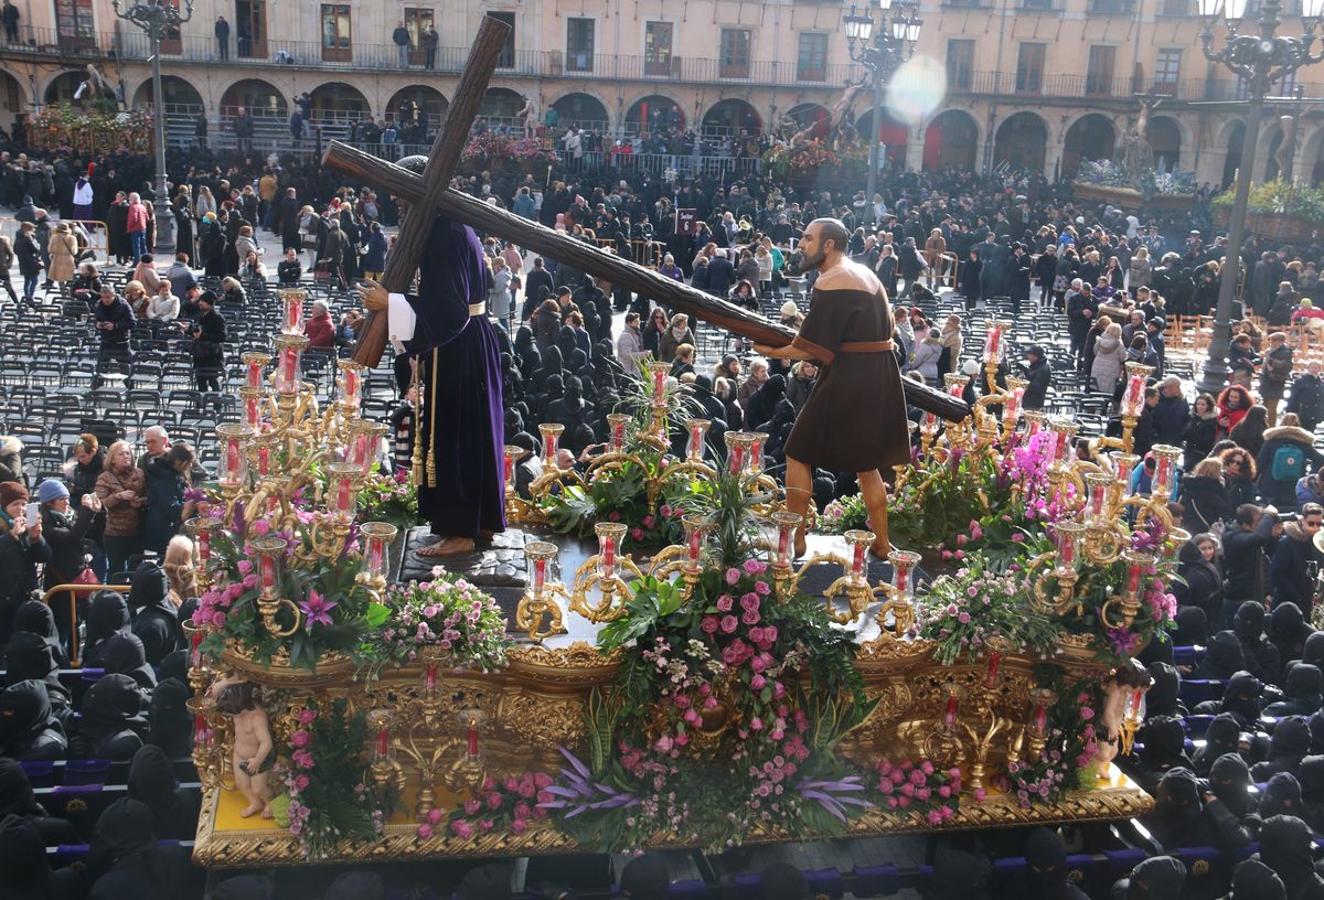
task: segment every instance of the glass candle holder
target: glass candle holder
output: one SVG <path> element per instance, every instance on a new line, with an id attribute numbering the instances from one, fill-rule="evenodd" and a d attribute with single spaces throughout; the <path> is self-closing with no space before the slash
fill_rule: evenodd
<path id="1" fill-rule="evenodd" d="M 285 334 L 292 335 L 304 335 L 304 305 L 306 298 L 306 292 L 302 290 L 283 290 L 281 294 L 283 309 L 281 332 Z"/>
<path id="2" fill-rule="evenodd" d="M 1178 460 L 1182 451 L 1173 445 L 1157 444 L 1152 449 L 1155 459 L 1155 470 L 1151 484 L 1151 492 L 1152 496 L 1165 502 L 1169 501 L 1175 484 L 1175 474 Z"/>
<path id="3" fill-rule="evenodd" d="M 667 378 L 670 374 L 671 364 L 669 363 L 655 361 L 648 364 L 652 387 L 652 401 L 655 406 L 666 406 L 666 401 L 665 391 Z"/>
<path id="4" fill-rule="evenodd" d="M 276 389 L 279 394 L 287 397 L 297 395 L 302 387 L 301 364 L 302 354 L 309 344 L 309 338 L 298 334 L 281 334 L 274 339 L 277 347 Z"/>
<path id="5" fill-rule="evenodd" d="M 947 698 L 945 704 L 943 718 L 943 725 L 948 729 L 952 729 L 956 726 L 959 716 L 959 699 L 956 691 L 953 689 L 948 691 Z"/>
<path id="6" fill-rule="evenodd" d="M 330 486 L 328 498 L 328 506 L 332 516 L 342 522 L 352 521 L 356 512 L 357 493 L 356 486 L 360 469 L 351 463 L 337 462 L 328 467 L 330 474 Z"/>
<path id="7" fill-rule="evenodd" d="M 939 428 L 939 420 L 936 414 L 929 412 L 925 412 L 920 425 L 920 430 L 922 434 L 931 438 L 936 434 Z"/>
<path id="8" fill-rule="evenodd" d="M 610 435 L 609 450 L 616 453 L 624 452 L 626 435 L 626 428 L 631 419 L 630 415 L 623 413 L 612 413 L 606 417 L 609 424 Z"/>
<path id="9" fill-rule="evenodd" d="M 697 513 L 690 513 L 682 516 L 682 523 L 685 531 L 686 547 L 686 563 L 692 572 L 700 568 L 706 533 L 711 524 L 709 518 Z"/>
<path id="10" fill-rule="evenodd" d="M 747 433 L 729 431 L 724 435 L 728 450 L 727 466 L 730 473 L 739 475 L 745 467 L 749 442 Z"/>
<path id="11" fill-rule="evenodd" d="M 1009 322 L 995 321 L 989 324 L 983 351 L 983 361 L 986 366 L 990 364 L 996 365 L 1002 361 L 1005 349 L 1004 331 L 1011 326 Z"/>
<path id="12" fill-rule="evenodd" d="M 480 752 L 480 733 L 479 729 L 482 722 L 482 714 L 479 710 L 470 708 L 461 711 L 459 718 L 461 727 L 465 733 L 466 754 L 471 758 L 477 757 Z"/>
<path id="13" fill-rule="evenodd" d="M 1053 462 L 1060 465 L 1070 464 L 1072 451 L 1072 442 L 1078 429 L 1074 423 L 1064 417 L 1054 417 L 1049 420 L 1048 427 L 1053 436 L 1054 442 L 1054 449 Z"/>
<path id="14" fill-rule="evenodd" d="M 1014 428 L 1018 423 L 1022 415 L 1023 396 L 1028 383 L 1026 379 L 1015 377 L 1007 377 L 1006 382 L 1006 394 L 1007 398 L 1003 405 L 1003 420 L 1010 428 Z"/>
<path id="15" fill-rule="evenodd" d="M 503 474 L 504 496 L 512 496 L 516 490 L 516 480 L 515 476 L 516 466 L 526 451 L 522 447 L 515 445 L 505 445 L 503 449 Z"/>
<path id="16" fill-rule="evenodd" d="M 391 727 L 394 717 L 393 711 L 385 709 L 374 709 L 369 711 L 366 718 L 368 727 L 373 736 L 373 762 L 383 762 L 390 760 Z"/>
<path id="17" fill-rule="evenodd" d="M 709 419 L 695 418 L 686 419 L 685 425 L 688 435 L 686 450 L 686 460 L 691 461 L 701 461 L 704 455 L 706 436 L 712 423 Z"/>
<path id="18" fill-rule="evenodd" d="M 246 482 L 248 471 L 248 457 L 245 445 L 254 432 L 248 426 L 236 423 L 221 423 L 214 428 L 219 438 L 220 450 L 220 458 L 218 464 L 218 480 L 223 487 L 236 487 Z"/>
<path id="19" fill-rule="evenodd" d="M 1126 417 L 1139 417 L 1143 412 L 1145 388 L 1149 377 L 1154 373 L 1154 367 L 1144 365 L 1134 362 L 1127 362 L 1124 367 L 1125 371 L 1126 386 L 1121 399 L 1121 414 Z"/>
<path id="20" fill-rule="evenodd" d="M 364 523 L 360 527 L 360 535 L 365 544 L 362 561 L 362 573 L 372 578 L 385 578 L 387 574 L 387 549 L 398 533 L 398 527 L 384 522 L 375 521 Z"/>
<path id="21" fill-rule="evenodd" d="M 337 365 L 341 373 L 339 384 L 341 393 L 340 402 L 349 407 L 356 408 L 360 405 L 363 383 L 367 370 L 362 364 L 347 359 L 338 361 Z"/>
<path id="22" fill-rule="evenodd" d="M 1056 559 L 1055 566 L 1059 572 L 1074 571 L 1078 556 L 1079 542 L 1085 530 L 1084 526 L 1072 521 L 1058 521 L 1053 526 L 1055 535 L 1056 553 Z"/>
<path id="23" fill-rule="evenodd" d="M 1042 430 L 1048 418 L 1047 414 L 1039 410 L 1023 410 L 1022 417 L 1026 422 L 1027 426 L 1026 437 L 1032 437 L 1037 434 Z"/>
<path id="24" fill-rule="evenodd" d="M 1086 522 L 1090 525 L 1101 525 L 1107 522 L 1108 505 L 1107 500 L 1109 489 L 1114 482 L 1113 477 L 1106 473 L 1098 472 L 1091 472 L 1085 476 L 1087 498 L 1086 513 Z"/>
<path id="25" fill-rule="evenodd" d="M 944 382 L 947 393 L 951 396 L 957 398 L 961 398 L 964 392 L 966 386 L 969 381 L 969 377 L 959 373 L 948 373 L 944 375 Z"/>
<path id="26" fill-rule="evenodd" d="M 530 581 L 530 587 L 533 598 L 540 600 L 545 590 L 548 572 L 549 563 L 558 556 L 559 551 L 555 544 L 545 541 L 532 541 L 525 545 L 525 554 L 529 564 L 531 576 Z"/>
<path id="27" fill-rule="evenodd" d="M 803 516 L 792 512 L 783 510 L 771 513 L 771 519 L 777 529 L 776 545 L 772 564 L 778 568 L 784 569 L 790 567 L 792 560 L 792 543 L 795 532 L 799 529 L 803 521 Z"/>
<path id="28" fill-rule="evenodd" d="M 1044 689 L 1033 692 L 1034 707 L 1028 727 L 1029 733 L 1037 738 L 1047 737 L 1048 729 L 1048 713 L 1052 705 L 1056 703 L 1056 695 L 1051 691 Z"/>
<path id="29" fill-rule="evenodd" d="M 866 553 L 876 536 L 873 532 L 861 529 L 852 529 L 845 532 L 844 538 L 850 548 L 850 577 L 858 580 L 866 577 Z"/>
<path id="30" fill-rule="evenodd" d="M 215 530 L 223 524 L 221 518 L 206 516 L 197 516 L 188 520 L 186 527 L 193 540 L 197 557 L 199 568 L 206 569 L 212 555 L 211 548 L 212 536 Z"/>
<path id="31" fill-rule="evenodd" d="M 263 373 L 266 366 L 271 360 L 271 355 L 264 352 L 250 351 L 242 354 L 241 359 L 245 366 L 245 381 L 244 388 L 261 393 L 265 387 L 264 377 Z"/>
<path id="32" fill-rule="evenodd" d="M 543 441 L 543 462 L 545 467 L 558 471 L 560 467 L 557 461 L 560 437 L 564 431 L 564 425 L 557 423 L 543 423 L 538 426 Z"/>
<path id="33" fill-rule="evenodd" d="M 1140 594 L 1147 572 L 1155 563 L 1155 559 L 1151 554 L 1126 549 L 1121 555 L 1127 566 L 1127 573 L 1123 592 L 1124 596 L 1131 598 L 1138 598 Z"/>
<path id="34" fill-rule="evenodd" d="M 1178 527 L 1172 527 L 1167 533 L 1160 549 L 1160 555 L 1166 560 L 1175 560 L 1182 546 L 1190 540 L 1192 536 L 1189 531 Z"/>
<path id="35" fill-rule="evenodd" d="M 1127 454 L 1120 452 L 1114 452 L 1111 456 L 1116 480 L 1120 484 L 1123 496 L 1130 496 L 1131 490 L 1131 481 L 1135 466 L 1139 464 L 1141 458 L 1133 454 Z"/>
<path id="36" fill-rule="evenodd" d="M 365 476 L 371 473 L 378 460 L 382 440 L 389 428 L 381 423 L 360 420 L 355 422 L 351 434 L 346 461 L 357 467 L 360 474 Z"/>
<path id="37" fill-rule="evenodd" d="M 263 423 L 263 401 L 265 394 L 260 390 L 254 390 L 244 387 L 239 390 L 243 401 L 244 413 L 243 421 L 246 426 L 255 431 L 259 431 Z"/>
<path id="38" fill-rule="evenodd" d="M 750 441 L 747 465 L 748 470 L 755 474 L 761 474 L 763 470 L 764 458 L 764 450 L 769 434 L 760 432 L 749 432 Z"/>
<path id="39" fill-rule="evenodd" d="M 1131 693 L 1128 699 L 1126 715 L 1130 718 L 1137 721 L 1143 721 L 1144 690 L 1140 688 L 1136 688 Z"/>
<path id="40" fill-rule="evenodd" d="M 617 559 L 621 543 L 627 531 L 627 526 L 623 523 L 614 523 L 608 522 L 595 524 L 595 532 L 598 538 L 599 547 L 598 562 L 598 574 L 603 580 L 615 578 L 617 570 Z"/>
<path id="41" fill-rule="evenodd" d="M 271 597 L 279 589 L 280 571 L 287 548 L 287 541 L 281 537 L 269 535 L 249 541 L 249 545 L 257 558 L 258 585 L 264 596 Z"/>
<path id="42" fill-rule="evenodd" d="M 914 588 L 913 581 L 914 571 L 921 559 L 921 555 L 913 551 L 893 550 L 888 555 L 888 559 L 892 566 L 892 579 L 891 583 L 895 597 L 908 602 L 913 598 Z"/>

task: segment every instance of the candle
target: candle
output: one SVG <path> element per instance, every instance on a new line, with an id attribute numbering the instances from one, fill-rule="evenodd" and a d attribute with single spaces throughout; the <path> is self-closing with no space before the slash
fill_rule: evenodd
<path id="1" fill-rule="evenodd" d="M 260 391 L 262 388 L 262 362 L 255 360 L 250 360 L 247 367 L 246 386 L 249 390 Z"/>
<path id="2" fill-rule="evenodd" d="M 383 760 L 389 757 L 390 734 L 389 727 L 383 726 L 376 731 L 375 748 L 376 759 Z"/>
<path id="3" fill-rule="evenodd" d="M 1027 437 L 1031 437 L 1038 433 L 1042 427 L 1044 418 L 1043 414 L 1036 411 L 1031 411 L 1024 414 L 1027 421 Z"/>
<path id="4" fill-rule="evenodd" d="M 943 722 L 946 727 L 951 728 L 955 726 L 958 716 L 959 705 L 957 697 L 954 693 L 950 693 L 947 699 L 943 718 Z"/>
<path id="5" fill-rule="evenodd" d="M 543 439 L 544 459 L 544 466 L 554 469 L 558 469 L 557 458 L 559 437 L 564 430 L 564 426 L 558 423 L 543 423 L 538 426 Z"/>
<path id="6" fill-rule="evenodd" d="M 1047 707 L 1041 702 L 1036 705 L 1033 717 L 1032 728 L 1032 732 L 1037 736 L 1042 736 L 1046 734 L 1047 730 Z"/>
<path id="7" fill-rule="evenodd" d="M 301 292 L 293 291 L 286 291 L 284 295 L 285 306 L 284 331 L 290 334 L 302 334 L 303 298 Z"/>
<path id="8" fill-rule="evenodd" d="M 432 695 L 436 692 L 438 681 L 438 664 L 434 662 L 428 662 L 425 668 L 425 690 L 428 695 Z"/>
<path id="9" fill-rule="evenodd" d="M 1001 360 L 1002 350 L 1001 342 L 1002 332 L 1002 327 L 1000 323 L 993 323 L 989 326 L 984 349 L 984 363 L 996 363 Z"/>
<path id="10" fill-rule="evenodd" d="M 1111 478 L 1103 473 L 1091 473 L 1086 476 L 1088 495 L 1087 520 L 1093 524 L 1099 524 L 1104 522 L 1106 510 L 1106 500 L 1108 489 L 1111 483 Z"/>
<path id="11" fill-rule="evenodd" d="M 763 469 L 763 453 L 766 442 L 769 436 L 764 433 L 756 432 L 751 434 L 751 438 L 749 451 L 748 468 L 755 473 L 761 473 Z"/>
<path id="12" fill-rule="evenodd" d="M 209 728 L 205 715 L 201 713 L 196 713 L 194 721 L 194 744 L 202 745 L 207 744 Z"/>
<path id="13" fill-rule="evenodd" d="M 273 591 L 276 586 L 276 562 L 274 556 L 270 554 L 261 554 L 259 563 L 261 586 L 264 591 Z"/>
<path id="14" fill-rule="evenodd" d="M 517 452 L 519 448 L 508 445 L 504 448 L 503 457 L 503 486 L 505 495 L 513 492 L 514 488 L 513 472 L 516 461 L 516 454 L 511 452 L 513 448 Z"/>
<path id="15" fill-rule="evenodd" d="M 788 559 L 789 554 L 790 534 L 789 528 L 783 527 L 779 529 L 777 549 L 777 563 L 780 565 L 785 565 Z"/>
<path id="16" fill-rule="evenodd" d="M 384 560 L 384 544 L 380 538 L 372 538 L 369 542 L 369 566 L 374 574 L 380 574 L 384 568 L 383 564 Z"/>
<path id="17" fill-rule="evenodd" d="M 204 568 L 209 561 L 211 556 L 210 529 L 205 527 L 200 527 L 196 533 L 199 558 L 203 564 Z"/>
<path id="18" fill-rule="evenodd" d="M 618 523 L 599 523 L 595 528 L 599 542 L 599 567 L 600 575 L 604 580 L 614 578 L 617 561 L 618 545 L 626 530 L 626 526 Z"/>
<path id="19" fill-rule="evenodd" d="M 688 423 L 689 437 L 687 448 L 687 459 L 694 461 L 701 460 L 704 453 L 705 434 L 710 424 L 709 420 L 699 419 L 690 419 Z"/>
<path id="20" fill-rule="evenodd" d="M 1142 564 L 1139 560 L 1133 559 L 1128 566 L 1126 589 L 1126 593 L 1133 596 L 1138 594 L 1140 589 L 1143 572 Z"/>
<path id="21" fill-rule="evenodd" d="M 744 468 L 745 457 L 743 444 L 739 442 L 734 442 L 729 447 L 728 459 L 729 467 L 729 471 L 733 474 L 740 474 Z"/>
<path id="22" fill-rule="evenodd" d="M 1131 491 L 1131 480 L 1134 467 L 1139 461 L 1138 457 L 1130 454 L 1114 453 L 1112 457 L 1118 481 L 1121 485 L 1124 496 L 1129 496 Z"/>
<path id="23" fill-rule="evenodd" d="M 700 562 L 701 551 L 703 538 L 702 532 L 697 529 L 693 529 L 689 537 L 687 558 L 690 563 L 696 565 Z"/>
<path id="24" fill-rule="evenodd" d="M 349 405 L 357 406 L 359 401 L 359 396 L 360 377 L 356 368 L 352 366 L 344 366 L 343 373 L 344 402 Z"/>
<path id="25" fill-rule="evenodd" d="M 269 474 L 270 466 L 270 447 L 264 443 L 257 450 L 259 474 L 264 477 Z"/>
<path id="26" fill-rule="evenodd" d="M 202 667 L 202 656 L 200 650 L 200 645 L 203 639 L 203 632 L 199 629 L 194 629 L 190 636 L 190 666 L 197 668 Z"/>
<path id="27" fill-rule="evenodd" d="M 947 383 L 949 395 L 955 398 L 961 398 L 964 392 L 965 387 L 969 379 L 966 376 L 949 374 L 945 376 Z"/>
<path id="28" fill-rule="evenodd" d="M 1144 392 L 1145 380 L 1142 376 L 1132 375 L 1128 380 L 1128 384 L 1123 404 L 1123 411 L 1125 415 L 1135 416 L 1139 414 Z"/>
<path id="29" fill-rule="evenodd" d="M 992 651 L 989 656 L 985 681 L 986 688 L 992 688 L 996 683 L 998 676 L 1002 659 L 1002 654 L 996 651 Z"/>
<path id="30" fill-rule="evenodd" d="M 1074 566 L 1074 560 L 1076 541 L 1074 532 L 1059 524 L 1058 529 L 1058 562 L 1061 567 L 1070 568 Z"/>
<path id="31" fill-rule="evenodd" d="M 610 452 L 623 452 L 625 441 L 625 429 L 630 417 L 626 414 L 614 413 L 607 416 L 610 426 Z"/>
<path id="32" fill-rule="evenodd" d="M 238 438 L 229 438 L 226 443 L 226 450 L 225 481 L 232 482 L 239 480 L 241 450 Z"/>
<path id="33" fill-rule="evenodd" d="M 652 365 L 653 389 L 653 399 L 655 404 L 661 405 L 665 403 L 665 384 L 668 373 L 668 369 L 665 365 L 659 364 Z"/>
<path id="34" fill-rule="evenodd" d="M 859 542 L 854 545 L 853 550 L 851 570 L 854 577 L 859 578 L 863 576 L 864 568 L 866 547 L 863 542 Z"/>
<path id="35" fill-rule="evenodd" d="M 249 395 L 245 397 L 245 424 L 256 431 L 261 425 L 261 396 Z"/>
<path id="36" fill-rule="evenodd" d="M 547 559 L 539 557 L 534 560 L 534 570 L 533 591 L 535 596 L 540 596 L 544 589 L 546 579 Z"/>
<path id="37" fill-rule="evenodd" d="M 479 738 L 476 718 L 472 716 L 468 718 L 467 727 L 467 752 L 470 757 L 478 756 L 479 750 Z"/>
<path id="38" fill-rule="evenodd" d="M 938 429 L 938 418 L 935 413 L 925 412 L 923 418 L 921 425 L 921 431 L 926 434 L 934 434 Z"/>
<path id="39" fill-rule="evenodd" d="M 791 543 L 794 532 L 800 525 L 803 518 L 799 515 L 785 510 L 772 513 L 771 518 L 777 528 L 777 541 L 773 564 L 779 568 L 785 569 L 790 566 L 792 558 L 791 551 Z"/>
<path id="40" fill-rule="evenodd" d="M 1017 387 L 1010 390 L 1008 394 L 1008 398 L 1004 404 L 1004 410 L 1003 415 L 1004 421 L 1014 426 L 1018 422 L 1021 412 L 1021 407 L 1024 391 L 1024 387 Z"/>
<path id="41" fill-rule="evenodd" d="M 1143 690 L 1138 688 L 1132 691 L 1131 702 L 1131 714 L 1135 717 L 1139 718 L 1141 711 L 1141 706 L 1143 699 Z"/>

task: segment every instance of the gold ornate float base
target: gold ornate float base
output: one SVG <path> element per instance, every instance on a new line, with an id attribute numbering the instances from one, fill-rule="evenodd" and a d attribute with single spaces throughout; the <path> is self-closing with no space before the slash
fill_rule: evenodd
<path id="1" fill-rule="evenodd" d="M 1141 815 L 1152 809 L 1153 799 L 1114 767 L 1109 781 L 1100 781 L 1097 789 L 1069 792 L 1060 802 L 1036 804 L 1027 809 L 1020 806 L 1013 795 L 989 795 L 981 803 L 967 798 L 953 818 L 939 826 L 930 825 L 920 813 L 901 817 L 872 810 L 853 822 L 845 835 L 824 835 L 824 839 L 878 837 L 1058 823 L 1119 820 Z M 383 838 L 370 842 L 341 841 L 321 863 L 363 863 L 438 859 L 524 856 L 573 852 L 596 852 L 591 848 L 582 848 L 547 821 L 534 826 L 521 835 L 501 831 L 465 840 L 441 836 L 420 839 L 415 823 L 402 813 L 388 824 Z M 296 837 L 266 820 L 237 818 L 244 801 L 236 792 L 215 788 L 205 790 L 193 861 L 209 868 L 307 865 Z M 753 834 L 747 843 L 775 843 L 793 840 L 789 835 L 769 831 Z M 692 849 L 689 845 L 663 841 L 651 846 L 655 849 Z M 456 798 L 439 796 L 439 803 L 449 806 Z M 412 797 L 406 797 L 404 807 L 412 807 Z M 797 834 L 795 841 L 813 840 Z"/>

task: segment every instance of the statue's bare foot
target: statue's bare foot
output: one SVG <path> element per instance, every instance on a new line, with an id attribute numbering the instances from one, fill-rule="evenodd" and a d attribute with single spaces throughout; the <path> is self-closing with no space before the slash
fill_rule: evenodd
<path id="1" fill-rule="evenodd" d="M 892 550 L 890 543 L 886 538 L 877 538 L 870 546 L 869 551 L 876 557 L 882 559 L 886 559 Z"/>
<path id="2" fill-rule="evenodd" d="M 417 555 L 422 558 L 436 558 L 447 557 L 472 553 L 475 548 L 475 541 L 469 538 L 451 537 L 417 550 Z"/>
<path id="3" fill-rule="evenodd" d="M 796 534 L 794 541 L 794 550 L 796 558 L 802 558 L 806 555 L 807 549 L 807 542 L 803 530 Z"/>
<path id="4" fill-rule="evenodd" d="M 268 803 L 263 808 L 261 814 L 261 818 L 266 819 L 273 819 L 274 815 Z"/>
<path id="5" fill-rule="evenodd" d="M 254 801 L 247 806 L 239 815 L 243 818 L 248 818 L 264 810 L 264 804 L 260 802 Z"/>

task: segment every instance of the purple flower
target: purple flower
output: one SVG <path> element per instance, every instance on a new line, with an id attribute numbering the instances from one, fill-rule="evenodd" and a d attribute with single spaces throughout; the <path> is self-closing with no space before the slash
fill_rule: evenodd
<path id="1" fill-rule="evenodd" d="M 310 632 L 314 624 L 321 624 L 329 627 L 334 624 L 329 614 L 338 604 L 330 601 L 315 590 L 310 590 L 308 599 L 300 603 L 300 607 L 306 617 L 306 629 Z"/>

